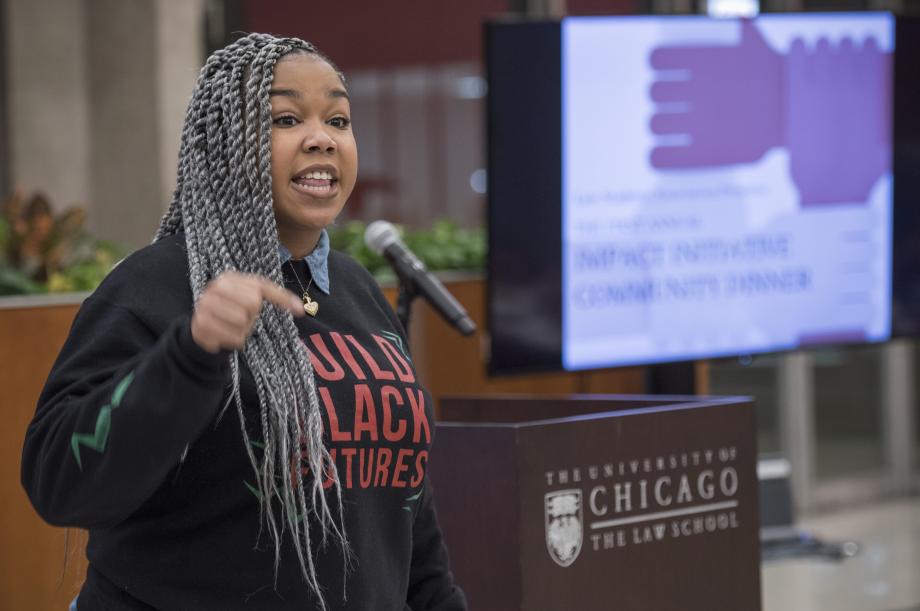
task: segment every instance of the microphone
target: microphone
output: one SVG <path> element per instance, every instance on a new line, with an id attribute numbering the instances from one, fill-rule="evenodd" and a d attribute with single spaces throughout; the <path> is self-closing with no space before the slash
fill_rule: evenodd
<path id="1" fill-rule="evenodd" d="M 428 302 L 444 319 L 461 333 L 468 336 L 475 332 L 476 326 L 463 307 L 444 286 L 407 247 L 401 240 L 395 227 L 387 221 L 379 220 L 371 223 L 366 229 L 364 237 L 367 245 L 370 249 L 385 257 L 399 278 L 418 294 L 422 295 Z"/>

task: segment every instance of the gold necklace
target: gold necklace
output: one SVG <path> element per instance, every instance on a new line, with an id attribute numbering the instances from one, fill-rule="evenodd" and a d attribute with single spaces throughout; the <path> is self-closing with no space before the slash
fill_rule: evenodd
<path id="1" fill-rule="evenodd" d="M 303 285 L 298 276 L 296 269 L 289 258 L 288 262 L 296 280 L 302 291 L 303 307 L 305 312 L 312 317 L 315 317 L 319 309 L 319 305 L 316 301 L 312 300 L 308 293 L 308 289 L 312 286 L 313 280 L 312 273 L 306 289 Z"/>

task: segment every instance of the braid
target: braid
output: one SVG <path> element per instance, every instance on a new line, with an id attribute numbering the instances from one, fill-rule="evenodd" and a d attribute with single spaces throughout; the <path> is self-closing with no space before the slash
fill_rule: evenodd
<path id="1" fill-rule="evenodd" d="M 190 284 L 196 302 L 207 283 L 223 272 L 231 270 L 262 275 L 279 284 L 282 278 L 277 248 L 278 236 L 272 204 L 271 177 L 271 112 L 268 94 L 277 60 L 288 53 L 309 53 L 331 62 L 307 42 L 294 38 L 279 39 L 265 34 L 249 34 L 211 55 L 201 70 L 184 120 L 177 169 L 177 185 L 170 205 L 162 220 L 154 240 L 184 231 L 188 253 Z M 309 352 L 298 333 L 290 314 L 265 304 L 242 351 L 230 355 L 231 397 L 240 418 L 243 439 L 256 479 L 260 502 L 260 523 L 274 543 L 276 571 L 285 531 L 292 539 L 305 581 L 325 610 L 325 603 L 315 571 L 314 550 L 306 517 L 315 515 L 322 527 L 322 545 L 331 533 L 342 546 L 347 565 L 349 555 L 344 525 L 333 516 L 343 516 L 341 490 L 334 463 L 323 442 L 323 425 Z M 254 418 L 244 410 L 240 389 L 240 359 L 244 359 L 254 377 L 259 401 L 258 425 L 265 448 L 260 459 L 255 456 L 246 423 Z M 333 478 L 336 507 L 329 507 L 322 482 L 327 473 Z M 302 468 L 289 475 L 289 466 L 303 460 L 308 463 L 310 476 L 304 479 Z"/>

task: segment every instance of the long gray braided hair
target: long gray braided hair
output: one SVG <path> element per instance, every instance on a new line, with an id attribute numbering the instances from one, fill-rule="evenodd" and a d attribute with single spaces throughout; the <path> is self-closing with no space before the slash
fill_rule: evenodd
<path id="1" fill-rule="evenodd" d="M 333 65 L 309 43 L 296 38 L 278 38 L 263 34 L 249 34 L 211 55 L 202 69 L 188 107 L 181 138 L 176 188 L 171 205 L 161 221 L 155 240 L 184 230 L 188 254 L 191 288 L 196 302 L 208 282 L 230 269 L 264 276 L 280 284 L 282 279 L 278 248 L 278 235 L 272 206 L 271 163 L 271 115 L 269 92 L 277 60 L 290 53 L 314 54 Z M 334 533 L 348 556 L 344 527 L 336 523 L 323 490 L 323 474 L 336 469 L 323 442 L 323 429 L 311 361 L 290 314 L 266 305 L 262 310 L 242 353 L 257 385 L 264 451 L 260 462 L 253 453 L 240 394 L 240 353 L 234 353 L 231 358 L 232 393 L 242 424 L 242 435 L 257 479 L 259 495 L 262 500 L 260 520 L 274 542 L 276 571 L 284 532 L 290 531 L 306 582 L 325 608 L 315 571 L 314 558 L 306 516 L 317 516 L 322 527 L 324 545 L 328 533 Z M 312 481 L 305 481 L 301 469 L 287 470 L 304 458 L 308 463 Z M 341 516 L 341 490 L 337 476 L 333 481 L 338 504 L 337 513 Z M 281 509 L 280 525 L 272 506 L 276 502 Z"/>

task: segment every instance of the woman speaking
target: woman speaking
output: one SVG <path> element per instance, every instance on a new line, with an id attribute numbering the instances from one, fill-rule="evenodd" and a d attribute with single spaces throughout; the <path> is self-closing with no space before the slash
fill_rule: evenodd
<path id="1" fill-rule="evenodd" d="M 87 577 L 74 606 L 81 611 L 123 609 L 213 610 L 244 609 L 465 610 L 464 594 L 453 584 L 425 473 L 434 424 L 432 399 L 415 376 L 403 329 L 370 275 L 352 259 L 330 249 L 326 228 L 342 210 L 356 182 L 357 154 L 344 78 L 328 59 L 303 40 L 252 34 L 214 53 L 203 67 L 189 105 L 182 133 L 175 195 L 152 243 L 121 262 L 82 306 L 46 384 L 24 442 L 22 481 L 37 511 L 52 524 L 89 530 Z"/>

